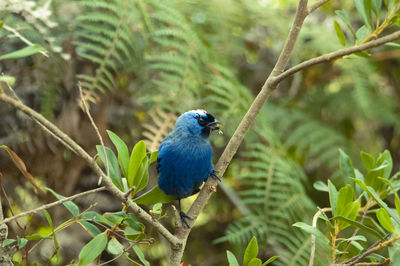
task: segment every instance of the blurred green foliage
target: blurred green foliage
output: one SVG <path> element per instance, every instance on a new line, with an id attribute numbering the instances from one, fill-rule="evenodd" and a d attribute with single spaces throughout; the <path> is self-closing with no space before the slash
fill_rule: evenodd
<path id="1" fill-rule="evenodd" d="M 38 54 L 17 60 L 1 60 L 0 72 L 16 79 L 14 85 L 21 98 L 39 107 L 43 114 L 57 120 L 66 103 L 77 95 L 76 82 L 81 82 L 86 98 L 108 112 L 104 128 L 110 128 L 131 146 L 142 138 L 143 126 L 153 120 L 151 114 L 159 110 L 163 113 L 179 113 L 192 109 L 204 108 L 224 123 L 224 137 L 214 137 L 215 157 L 219 155 L 274 65 L 285 40 L 294 15 L 297 0 L 264 1 L 240 0 L 216 0 L 202 1 L 186 0 L 164 1 L 151 0 L 53 1 L 49 7 L 44 0 L 35 2 L 34 8 L 17 10 L 0 10 L 0 17 L 4 24 L 0 30 L 0 56 L 23 49 L 28 45 L 5 29 L 5 25 L 15 29 L 32 43 L 46 49 L 50 58 Z M 357 178 L 362 163 L 369 162 L 364 184 L 391 194 L 390 185 L 369 173 L 384 162 L 372 158 L 386 148 L 393 158 L 393 172 L 399 171 L 400 148 L 400 94 L 398 89 L 400 70 L 398 43 L 392 43 L 368 53 L 348 56 L 330 63 L 306 69 L 283 82 L 262 110 L 225 176 L 226 184 L 231 187 L 247 211 L 243 213 L 221 193 L 211 200 L 190 236 L 184 259 L 187 264 L 219 265 L 226 263 L 225 250 L 233 249 L 235 254 L 244 254 L 246 246 L 254 235 L 258 237 L 259 257 L 264 260 L 275 255 L 279 256 L 274 265 L 308 265 L 311 237 L 309 233 L 291 225 L 298 222 L 306 229 L 318 207 L 333 206 L 327 195 L 312 188 L 315 182 L 329 179 L 344 202 L 354 209 L 361 189 L 350 177 Z M 344 0 L 329 2 L 313 13 L 304 24 L 290 62 L 294 65 L 310 58 L 370 40 L 376 35 L 399 30 L 398 1 L 360 1 Z M 144 175 L 136 175 L 139 169 L 133 169 L 130 177 L 131 163 L 125 160 L 127 152 L 119 140 L 110 136 L 118 151 L 117 156 L 112 157 L 114 181 L 123 191 L 128 189 L 117 169 L 119 163 L 129 185 L 149 177 L 145 166 Z M 155 264 L 166 265 L 167 249 L 159 243 L 140 247 L 148 260 Z M 16 129 L 13 114 L 8 114 L 0 123 L 0 139 L 13 134 Z M 376 218 L 385 229 L 391 229 L 383 206 Z M 331 251 L 324 249 L 314 261 L 323 266 Z M 341 230 L 349 226 L 346 220 L 330 221 Z M 337 215 L 353 220 L 355 212 L 345 213 L 339 208 Z M 113 240 L 112 246 L 104 248 L 118 253 L 119 245 Z M 95 228 L 82 222 L 83 227 L 94 235 Z M 132 252 L 139 262 L 143 259 L 141 251 Z M 142 154 L 141 160 L 151 161 L 150 155 Z M 369 155 L 358 156 L 360 150 L 368 151 Z M 105 108 L 106 99 L 110 99 L 111 107 Z M 65 257 L 65 263 L 78 258 Z M 136 234 L 142 233 L 143 227 L 138 226 Z M 30 1 L 21 1 L 21 8 Z M 22 143 L 18 138 L 13 145 Z M 346 169 L 355 174 L 345 174 Z"/>

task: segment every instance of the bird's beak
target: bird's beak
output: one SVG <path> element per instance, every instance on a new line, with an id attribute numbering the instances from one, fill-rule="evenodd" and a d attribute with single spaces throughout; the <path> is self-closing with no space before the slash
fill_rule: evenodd
<path id="1" fill-rule="evenodd" d="M 205 126 L 209 128 L 212 130 L 219 130 L 222 125 L 222 123 L 216 120 L 215 121 L 210 123 Z"/>

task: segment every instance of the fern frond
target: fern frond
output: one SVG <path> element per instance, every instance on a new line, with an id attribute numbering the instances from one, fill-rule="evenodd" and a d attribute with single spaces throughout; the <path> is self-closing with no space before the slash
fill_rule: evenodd
<path id="1" fill-rule="evenodd" d="M 293 149 L 297 158 L 305 158 L 310 167 L 325 165 L 331 168 L 335 168 L 337 165 L 337 152 L 338 148 L 347 149 L 350 145 L 349 141 L 339 132 L 316 119 L 311 117 L 310 115 L 300 110 L 296 109 L 291 110 L 277 105 L 269 104 L 266 109 L 266 114 L 276 133 L 280 136 L 284 146 L 288 149 Z"/>
<path id="2" fill-rule="evenodd" d="M 291 226 L 297 221 L 305 221 L 310 220 L 316 208 L 314 204 L 307 195 L 302 184 L 307 178 L 302 169 L 296 162 L 288 158 L 280 150 L 276 150 L 260 143 L 252 143 L 247 146 L 246 152 L 241 153 L 244 159 L 243 166 L 247 171 L 243 172 L 240 178 L 242 190 L 239 193 L 240 198 L 251 209 L 253 214 L 250 219 L 244 217 L 228 227 L 226 235 L 217 241 L 229 241 L 233 243 L 242 245 L 254 235 L 259 239 L 266 239 L 268 243 L 282 259 L 277 265 L 306 265 L 308 262 L 310 243 L 310 239 L 309 235 Z"/>
<path id="3" fill-rule="evenodd" d="M 86 1 L 84 0 L 77 3 L 88 11 L 82 13 L 77 19 L 79 21 L 77 34 L 78 40 L 76 43 L 78 55 L 97 64 L 97 68 L 92 79 L 88 74 L 77 75 L 82 81 L 84 88 L 91 89 L 96 89 L 103 92 L 115 88 L 117 85 L 115 76 L 118 74 L 120 67 L 130 61 L 134 48 L 133 34 L 130 28 L 130 17 L 133 10 L 127 0 L 97 1 Z"/>
<path id="4" fill-rule="evenodd" d="M 163 139 L 167 136 L 169 132 L 173 130 L 175 122 L 178 117 L 174 114 L 165 112 L 158 108 L 150 110 L 149 115 L 152 121 L 148 123 L 143 124 L 143 127 L 147 130 L 142 133 L 145 138 L 146 146 L 149 152 L 153 152 L 157 150 Z"/>

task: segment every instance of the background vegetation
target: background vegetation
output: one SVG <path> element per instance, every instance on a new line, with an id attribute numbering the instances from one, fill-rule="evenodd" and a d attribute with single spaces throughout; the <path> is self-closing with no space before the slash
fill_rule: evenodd
<path id="1" fill-rule="evenodd" d="M 84 1 L 20 1 L 0 3 L 0 19 L 3 24 L 0 30 L 0 56 L 27 46 L 26 40 L 38 45 L 34 55 L 18 60 L 0 60 L 0 72 L 16 78 L 13 88 L 24 103 L 43 114 L 92 154 L 96 154 L 97 138 L 88 118 L 79 107 L 78 81 L 82 84 L 85 99 L 91 103 L 91 111 L 107 146 L 112 147 L 105 129 L 111 129 L 131 147 L 140 140 L 145 139 L 149 151 L 156 151 L 159 142 L 171 129 L 178 114 L 191 109 L 205 109 L 224 123 L 224 136 L 212 136 L 215 158 L 219 157 L 224 147 L 275 64 L 292 22 L 298 0 L 263 1 L 244 0 L 174 1 L 140 0 Z M 308 265 L 311 235 L 291 225 L 297 222 L 310 224 L 317 209 L 331 205 L 327 194 L 313 188 L 330 179 L 338 189 L 345 185 L 339 162 L 339 148 L 351 157 L 353 166 L 364 171 L 359 151 L 366 151 L 375 157 L 386 148 L 391 154 L 393 165 L 392 176 L 399 170 L 400 148 L 400 49 L 394 43 L 377 48 L 374 52 L 348 56 L 326 64 L 311 67 L 284 81 L 265 105 L 224 176 L 223 184 L 197 221 L 189 238 L 183 261 L 195 265 L 223 265 L 227 263 L 226 249 L 240 256 L 253 236 L 258 237 L 259 256 L 264 261 L 274 255 L 279 255 L 274 265 Z M 67 196 L 96 187 L 98 178 L 83 161 L 50 137 L 30 120 L 5 104 L 0 104 L 0 145 L 5 144 L 21 157 L 39 184 Z M 355 31 L 368 22 L 352 0 L 328 1 L 308 17 L 302 29 L 289 65 L 294 65 L 313 57 L 364 41 L 368 35 L 358 31 L 356 36 L 336 11 L 342 10 Z M 36 249 L 35 241 L 29 241 L 25 249 L 34 249 L 29 254 L 29 261 L 57 264 L 62 265 L 78 259 L 79 251 L 92 238 L 77 222 L 57 233 L 59 249 L 50 240 L 42 241 Z M 55 198 L 37 194 L 16 169 L 5 152 L 0 152 L 2 183 L 14 212 L 31 209 Z M 52 233 L 46 215 L 39 213 L 9 224 L 9 239 L 40 233 Z M 100 213 L 121 211 L 121 203 L 105 191 L 75 200 L 81 210 L 91 209 Z M 151 265 L 167 265 L 168 250 L 151 228 L 146 228 L 146 234 L 161 241 L 138 245 Z M 71 215 L 63 208 L 48 209 L 54 225 L 58 226 Z M 331 252 L 320 249 L 315 264 L 324 265 Z M 399 30 L 397 12 L 390 28 L 385 29 L 385 34 Z M 26 253 L 22 247 L 13 257 L 16 262 L 22 261 Z M 156 182 L 156 172 L 150 167 L 150 185 Z M 5 216 L 11 216 L 9 205 L 2 200 Z M 142 261 L 139 250 L 130 256 L 136 261 Z M 129 262 L 120 258 L 112 263 L 119 266 Z M 396 1 L 381 1 L 383 11 L 392 2 Z M 169 217 L 174 215 L 169 207 L 162 207 Z M 113 257 L 104 251 L 102 258 L 103 262 Z M 163 222 L 170 227 L 170 219 L 163 218 Z M 380 21 L 389 13 L 382 11 Z M 371 12 L 374 22 L 379 14 Z M 185 209 L 193 199 L 187 199 Z M 394 206 L 390 195 L 388 203 Z"/>

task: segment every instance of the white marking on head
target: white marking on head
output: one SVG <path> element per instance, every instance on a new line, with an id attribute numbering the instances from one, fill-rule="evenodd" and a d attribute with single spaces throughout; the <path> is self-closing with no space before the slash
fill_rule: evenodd
<path id="1" fill-rule="evenodd" d="M 184 113 L 189 113 L 193 112 L 201 115 L 206 115 L 207 113 L 207 111 L 200 109 L 196 109 L 198 110 L 191 110 Z"/>

